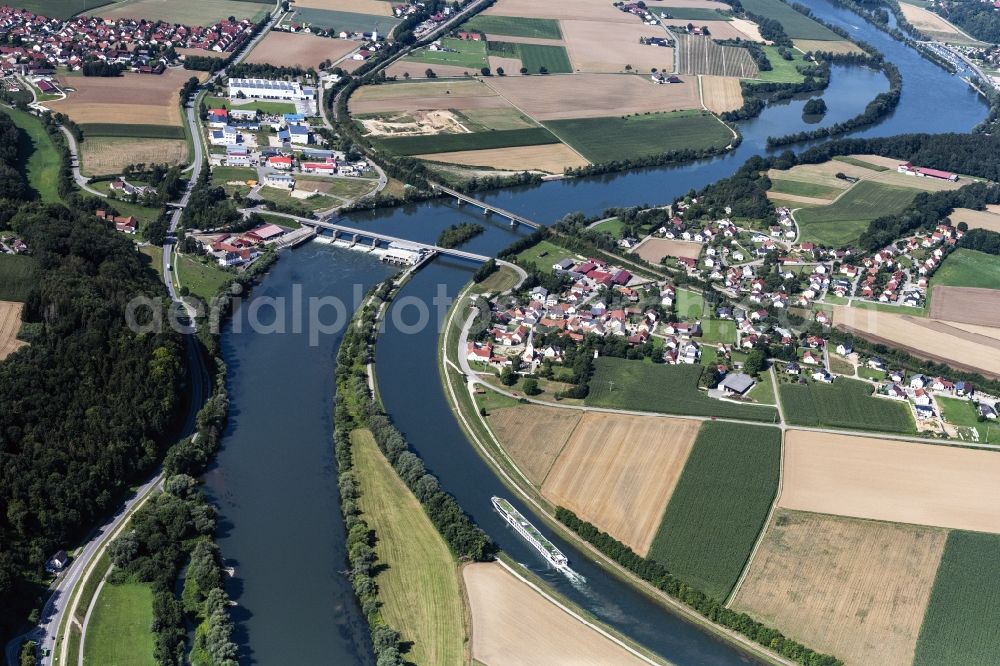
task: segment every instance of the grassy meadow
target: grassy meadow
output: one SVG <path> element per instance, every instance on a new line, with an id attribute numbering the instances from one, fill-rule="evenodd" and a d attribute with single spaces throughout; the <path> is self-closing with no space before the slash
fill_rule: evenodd
<path id="1" fill-rule="evenodd" d="M 799 225 L 801 239 L 822 245 L 838 247 L 855 243 L 871 221 L 881 216 L 902 212 L 913 200 L 920 190 L 888 185 L 870 181 L 861 181 L 849 189 L 834 202 L 825 206 L 803 208 L 794 214 Z"/>
<path id="2" fill-rule="evenodd" d="M 905 433 L 915 432 L 914 422 L 908 407 L 902 402 L 872 396 L 872 386 L 865 382 L 839 377 L 833 383 L 783 384 L 779 386 L 779 393 L 786 419 L 790 424 L 814 427 L 823 427 Z"/>
<path id="3" fill-rule="evenodd" d="M 405 58 L 406 61 L 422 63 L 433 65 L 446 65 L 462 67 L 467 67 L 476 72 L 488 65 L 486 54 L 486 42 L 445 37 L 441 39 L 442 46 L 450 50 L 444 51 L 432 51 L 426 48 L 418 49 Z"/>
<path id="4" fill-rule="evenodd" d="M 678 577 L 719 600 L 725 599 L 740 576 L 760 531 L 764 525 L 778 486 L 781 434 L 778 428 L 706 421 L 702 427 L 665 512 L 660 528 L 651 546 L 648 557 L 663 564 Z"/>
<path id="5" fill-rule="evenodd" d="M 521 37 L 549 39 L 562 39 L 562 34 L 557 20 L 549 19 L 488 15 L 477 15 L 465 24 L 465 28 L 488 34 Z"/>
<path id="6" fill-rule="evenodd" d="M 24 302 L 35 283 L 34 278 L 36 267 L 35 260 L 29 256 L 0 254 L 0 301 L 13 301 Z"/>
<path id="7" fill-rule="evenodd" d="M 110 584 L 106 583 L 98 596 L 88 628 L 84 644 L 83 665 L 91 666 L 154 666 L 157 662 L 154 656 L 155 639 L 151 629 L 153 618 L 153 594 L 149 585 L 140 583 Z"/>
<path id="8" fill-rule="evenodd" d="M 86 141 L 86 136 L 130 137 L 145 138 L 176 139 L 186 139 L 185 130 L 179 126 L 175 126 L 148 124 L 87 123 L 80 125 Z"/>
<path id="9" fill-rule="evenodd" d="M 1000 257 L 976 250 L 964 249 L 958 249 L 950 254 L 935 273 L 931 281 L 931 285 L 1000 289 Z"/>
<path id="10" fill-rule="evenodd" d="M 28 184 L 43 202 L 52 203 L 61 201 L 58 189 L 59 172 L 62 164 L 62 158 L 41 122 L 38 118 L 26 112 L 4 107 L 3 112 L 10 116 L 20 131 L 18 150 L 18 167 L 26 177 Z"/>

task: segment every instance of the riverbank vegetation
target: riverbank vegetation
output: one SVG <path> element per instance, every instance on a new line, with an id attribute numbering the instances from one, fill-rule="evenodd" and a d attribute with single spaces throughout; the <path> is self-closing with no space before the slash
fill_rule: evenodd
<path id="1" fill-rule="evenodd" d="M 454 248 L 463 244 L 472 238 L 483 233 L 486 229 L 483 225 L 476 223 L 465 222 L 453 225 L 445 229 L 439 234 L 436 245 L 443 248 Z"/>

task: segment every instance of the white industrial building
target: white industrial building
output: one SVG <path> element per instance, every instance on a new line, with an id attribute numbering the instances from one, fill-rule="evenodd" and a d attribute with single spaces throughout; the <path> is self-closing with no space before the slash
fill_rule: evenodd
<path id="1" fill-rule="evenodd" d="M 296 101 L 313 99 L 316 93 L 313 87 L 303 87 L 300 83 L 278 80 L 229 78 L 229 100 L 245 98 Z"/>

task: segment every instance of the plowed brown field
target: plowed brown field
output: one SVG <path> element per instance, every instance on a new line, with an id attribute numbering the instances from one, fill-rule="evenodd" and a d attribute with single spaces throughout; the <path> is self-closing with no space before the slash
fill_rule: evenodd
<path id="1" fill-rule="evenodd" d="M 246 59 L 247 63 L 271 64 L 277 66 L 308 68 L 315 67 L 328 58 L 335 61 L 358 48 L 359 42 L 348 40 L 334 39 L 299 33 L 277 32 L 271 31 L 254 48 Z M 380 0 L 371 0 L 377 4 L 388 5 Z"/>

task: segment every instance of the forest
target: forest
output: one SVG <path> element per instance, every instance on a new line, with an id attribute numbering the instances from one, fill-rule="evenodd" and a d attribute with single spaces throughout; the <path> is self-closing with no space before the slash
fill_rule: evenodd
<path id="1" fill-rule="evenodd" d="M 976 38 L 994 44 L 1000 42 L 1000 16 L 992 4 L 973 0 L 952 0 L 944 6 L 936 9 L 939 14 L 971 35 Z"/>

